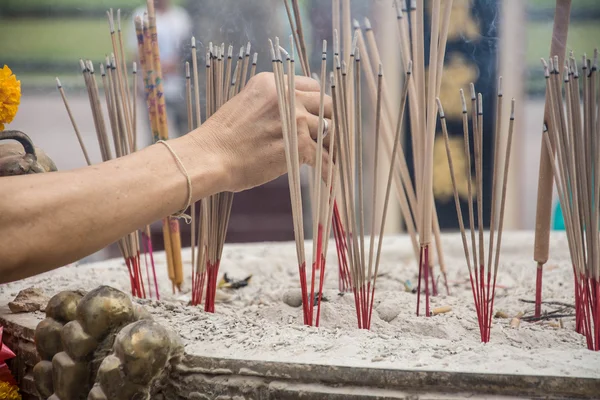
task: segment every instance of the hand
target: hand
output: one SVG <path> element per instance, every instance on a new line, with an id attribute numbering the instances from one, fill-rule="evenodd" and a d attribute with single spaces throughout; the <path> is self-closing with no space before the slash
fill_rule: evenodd
<path id="1" fill-rule="evenodd" d="M 193 132 L 190 136 L 203 143 L 201 147 L 205 151 L 206 145 L 218 153 L 218 157 L 224 164 L 226 178 L 224 190 L 236 192 L 248 189 L 271 181 L 287 172 L 284 144 L 274 73 L 261 73 L 251 79 L 242 92 L 225 104 L 203 125 L 204 129 Z M 313 79 L 297 76 L 296 81 L 296 111 L 299 157 L 300 163 L 314 165 L 316 161 L 319 105 L 319 84 Z M 325 96 L 324 118 L 331 119 L 332 109 L 331 97 Z M 327 172 L 328 154 L 324 148 L 323 157 L 323 170 Z"/>

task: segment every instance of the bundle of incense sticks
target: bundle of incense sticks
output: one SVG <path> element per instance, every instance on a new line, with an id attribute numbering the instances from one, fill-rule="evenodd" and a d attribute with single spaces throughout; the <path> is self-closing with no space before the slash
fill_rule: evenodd
<path id="1" fill-rule="evenodd" d="M 395 191 L 406 226 L 412 240 L 415 257 L 419 259 L 419 290 L 417 310 L 419 315 L 422 275 L 425 275 L 425 294 L 427 311 L 429 302 L 429 278 L 433 295 L 437 295 L 437 284 L 433 273 L 434 257 L 429 251 L 433 231 L 437 256 L 446 289 L 449 293 L 439 227 L 432 189 L 433 140 L 436 117 L 435 97 L 440 91 L 444 59 L 452 5 L 452 0 L 442 3 L 436 0 L 432 7 L 432 30 L 429 67 L 429 78 L 436 85 L 429 85 L 429 92 L 425 92 L 424 9 L 424 0 L 410 0 L 410 27 L 403 15 L 402 9 L 407 10 L 405 1 L 403 8 L 396 2 L 401 58 L 406 66 L 408 60 L 414 60 L 414 77 L 409 85 L 411 132 L 413 145 L 415 180 L 420 186 L 415 189 L 411 179 L 403 149 L 399 148 L 395 160 L 394 175 Z M 332 25 L 335 32 L 344 32 L 338 39 L 344 47 L 343 62 L 347 67 L 346 75 L 354 66 L 350 59 L 355 42 L 366 62 L 361 63 L 366 77 L 371 104 L 376 102 L 376 71 L 381 61 L 373 30 L 369 20 L 365 20 L 365 35 L 361 31 L 359 22 L 351 20 L 350 2 L 346 0 L 332 2 Z M 351 287 L 351 276 L 347 276 L 349 257 L 347 237 L 353 237 L 352 224 L 342 216 L 336 206 L 334 210 L 334 228 L 340 268 L 340 289 Z M 382 92 L 383 103 L 381 128 L 384 148 L 390 159 L 394 144 L 393 139 L 395 114 L 392 110 L 388 86 L 384 81 Z M 296 44 L 302 41 L 300 20 L 293 0 L 295 14 L 293 19 L 285 1 Z M 356 142 L 353 119 L 349 124 L 351 153 L 349 162 L 352 166 L 356 161 L 354 147 Z M 346 107 L 353 110 L 352 96 L 348 96 Z M 350 78 L 348 85 L 351 93 L 354 84 Z M 349 231 L 347 235 L 343 226 Z"/>
<path id="2" fill-rule="evenodd" d="M 600 92 L 598 78 L 598 52 L 596 48 L 592 62 L 585 54 L 582 59 L 581 74 L 572 52 L 564 65 L 560 64 L 558 55 L 548 61 L 542 60 L 546 79 L 550 121 L 544 133 L 544 141 L 551 160 L 560 202 L 564 217 L 567 237 L 574 273 L 576 317 L 576 331 L 585 335 L 588 349 L 600 351 L 600 247 L 599 238 L 600 196 L 600 162 L 597 157 L 600 152 L 600 119 L 598 115 L 598 108 Z"/>
<path id="3" fill-rule="evenodd" d="M 359 329 L 370 329 L 374 298 L 386 219 L 396 159 L 400 148 L 400 134 L 404 119 L 404 111 L 408 97 L 408 88 L 411 81 L 412 61 L 407 64 L 400 106 L 398 112 L 385 194 L 382 203 L 382 213 L 379 220 L 377 215 L 378 209 L 378 161 L 380 157 L 380 135 L 382 108 L 382 91 L 384 79 L 381 63 L 378 67 L 375 118 L 374 151 L 374 184 L 372 201 L 371 232 L 369 243 L 365 244 L 364 175 L 363 152 L 365 139 L 363 133 L 361 81 L 361 54 L 355 44 L 351 51 L 350 61 L 356 64 L 347 66 L 340 60 L 336 30 L 334 35 L 334 61 L 335 71 L 332 75 L 332 94 L 335 126 L 337 127 L 336 144 L 336 164 L 338 165 L 341 191 L 340 197 L 344 221 L 348 221 L 348 233 L 346 239 L 348 246 L 348 260 Z M 376 222 L 379 222 L 378 243 L 375 249 Z M 348 84 L 350 80 L 354 81 L 352 92 Z M 356 147 L 351 145 L 353 139 L 356 139 Z M 347 104 L 352 104 L 354 108 L 350 108 Z M 354 128 L 354 135 L 349 131 Z M 352 126 L 349 121 L 355 121 Z"/>
<path id="4" fill-rule="evenodd" d="M 155 13 L 153 0 L 147 0 L 147 10 L 143 18 L 138 16 L 134 19 L 138 46 L 138 56 L 142 71 L 149 117 L 153 141 L 169 139 L 166 104 L 163 89 L 163 81 Z M 180 289 L 183 282 L 183 272 L 181 250 L 181 241 L 179 220 L 172 217 L 165 217 L 162 225 L 165 253 L 167 263 L 169 279 L 171 280 L 173 292 Z"/>
<path id="5" fill-rule="evenodd" d="M 336 250 L 338 258 L 339 280 L 339 292 L 348 292 L 352 290 L 351 276 L 348 263 L 348 245 L 346 241 L 346 233 L 336 200 L 334 200 L 332 221 L 334 238 L 336 245 Z M 284 0 L 284 2 L 290 26 L 299 57 L 301 68 L 304 76 L 311 76 L 310 66 L 306 49 L 302 26 L 302 21 L 297 0 L 291 0 L 291 7 L 288 0 Z M 315 185 L 313 181 L 314 174 L 309 175 L 309 190 L 311 193 L 311 203 L 313 207 L 318 206 L 312 202 L 316 198 L 312 192 Z M 340 8 L 339 1 L 333 1 L 334 17 L 337 9 L 338 17 Z M 345 14 L 350 12 L 350 5 L 349 1 L 345 1 L 343 5 Z M 350 34 L 348 34 L 348 49 L 350 44 Z M 318 270 L 321 264 L 317 264 Z M 349 55 L 349 50 L 345 53 Z M 353 83 L 348 83 L 352 87 Z M 351 121 L 351 126 L 354 122 L 355 121 Z M 339 196 L 339 187 L 337 193 Z"/>
<path id="6" fill-rule="evenodd" d="M 321 305 L 328 241 L 334 205 L 337 165 L 332 162 L 328 163 L 327 174 L 324 173 L 322 163 L 324 147 L 323 134 L 325 126 L 324 113 L 324 104 L 326 73 L 326 41 L 323 46 L 320 81 L 321 82 L 316 164 L 313 179 L 312 217 L 314 230 L 313 235 L 312 268 L 310 291 L 308 285 L 305 249 L 298 141 L 298 130 L 296 116 L 295 74 L 294 38 L 290 36 L 290 53 L 279 46 L 279 39 L 275 38 L 275 46 L 270 40 L 272 61 L 285 146 L 285 152 L 288 171 L 288 178 L 292 209 L 293 224 L 301 288 L 304 325 L 319 326 Z M 329 154 L 333 154 L 338 129 L 332 126 L 329 130 Z M 282 57 L 282 51 L 286 56 L 285 63 Z M 316 315 L 314 311 L 315 304 L 317 308 Z M 317 271 L 319 277 L 317 282 Z"/>
<path id="7" fill-rule="evenodd" d="M 201 303 L 206 283 L 205 306 L 205 312 L 215 312 L 215 300 L 219 268 L 233 201 L 233 192 L 224 192 L 209 197 L 201 201 L 201 217 L 198 227 L 198 253 L 196 258 L 195 249 L 195 229 L 192 229 L 192 263 L 193 267 L 192 276 L 192 304 L 197 305 Z M 249 42 L 245 47 L 241 47 L 237 61 L 233 69 L 233 46 L 229 46 L 226 54 L 224 43 L 219 46 L 214 46 L 210 42 L 206 56 L 206 100 L 205 111 L 207 119 L 217 111 L 223 104 L 241 91 L 256 72 L 257 53 L 254 53 L 250 67 L 251 46 Z M 199 96 L 198 68 L 196 54 L 196 40 L 192 38 L 192 54 L 194 85 L 194 89 L 196 96 L 196 120 L 199 127 L 201 115 Z M 192 89 L 189 63 L 186 63 L 186 89 L 188 109 L 188 126 L 193 127 L 192 98 Z M 248 78 L 249 67 L 250 73 Z"/>
<path id="8" fill-rule="evenodd" d="M 394 177 L 396 193 L 408 232 L 412 239 L 415 255 L 419 260 L 419 277 L 417 301 L 417 316 L 420 312 L 421 286 L 424 282 L 425 300 L 425 314 L 429 316 L 429 283 L 431 279 L 432 295 L 437 295 L 437 286 L 433 271 L 434 259 L 430 249 L 433 233 L 436 251 L 446 290 L 449 291 L 441 242 L 439 224 L 433 196 L 433 146 L 437 121 L 435 99 L 439 94 L 441 86 L 444 60 L 452 5 L 452 1 L 434 0 L 431 9 L 431 26 L 428 72 L 425 71 L 424 29 L 425 25 L 424 0 L 412 0 L 408 11 L 405 1 L 403 7 L 395 0 L 401 60 L 413 60 L 413 78 L 409 84 L 408 90 L 410 102 L 409 106 L 416 189 L 413 185 L 402 148 L 400 148 L 395 163 Z M 372 103 L 375 101 L 375 85 L 373 71 L 380 62 L 380 55 L 370 21 L 366 18 L 364 36 L 358 21 L 354 22 L 355 35 L 357 39 L 357 44 L 364 58 L 371 61 L 363 63 Z M 386 83 L 384 81 L 383 90 L 382 129 L 385 147 L 389 155 L 392 151 L 393 114 Z M 404 15 L 407 11 L 410 15 L 410 25 Z M 426 86 L 426 81 L 433 83 Z"/>
<path id="9" fill-rule="evenodd" d="M 433 148 L 437 123 L 435 99 L 440 92 L 448 32 L 453 1 L 445 1 L 442 8 L 441 0 L 433 0 L 431 7 L 430 37 L 428 69 L 426 78 L 425 61 L 424 32 L 425 25 L 424 0 L 412 1 L 410 5 L 410 27 L 406 25 L 401 8 L 396 4 L 400 49 L 404 58 L 410 56 L 414 63 L 414 88 L 409 88 L 409 97 L 414 106 L 410 108 L 411 116 L 411 136 L 413 144 L 415 179 L 417 186 L 414 199 L 409 186 L 407 191 L 409 203 L 413 203 L 411 207 L 419 236 L 419 274 L 417 298 L 417 316 L 420 312 L 420 304 L 421 284 L 425 284 L 425 315 L 429 316 L 429 278 L 431 277 L 433 294 L 437 294 L 436 281 L 431 273 L 432 255 L 430 249 L 433 230 L 437 253 L 447 290 L 447 282 L 433 192 Z M 410 28 L 410 40 L 408 34 Z"/>
<path id="10" fill-rule="evenodd" d="M 414 162 L 414 167 L 416 182 L 423 182 L 420 170 L 427 157 L 431 158 L 430 151 L 425 148 L 423 140 L 426 136 L 422 128 L 427 126 L 427 119 L 432 117 L 418 107 L 425 101 L 419 97 L 424 94 L 416 92 L 420 82 L 424 86 L 424 81 L 417 77 L 424 77 L 422 53 L 423 54 L 422 42 L 423 18 L 417 19 L 415 15 L 417 8 L 416 2 L 412 2 L 412 47 L 408 24 L 399 5 L 396 2 L 400 55 L 404 65 L 410 60 L 421 55 L 420 72 L 415 74 L 408 87 L 410 101 L 409 105 Z M 424 199 L 419 190 L 415 190 L 402 147 L 400 147 L 394 162 L 394 183 L 396 196 L 409 234 L 411 238 L 415 255 L 420 261 L 420 274 L 425 270 L 425 292 L 427 305 L 429 296 L 429 277 L 431 281 L 433 295 L 437 295 L 437 284 L 433 273 L 434 259 L 427 251 L 428 259 L 425 264 L 422 256 L 423 252 L 418 243 L 425 237 L 420 224 Z M 374 72 L 381 62 L 379 50 L 370 20 L 365 19 L 365 29 L 363 34 L 359 21 L 353 20 L 354 40 L 366 62 L 362 63 L 371 103 L 376 103 L 377 86 Z M 389 159 L 394 146 L 394 134 L 395 114 L 392 109 L 388 86 L 384 79 L 382 93 L 383 105 L 381 115 L 383 146 Z M 437 68 L 435 94 L 439 93 L 451 7 L 451 2 L 446 2 L 441 34 L 436 42 L 439 47 L 433 69 Z M 449 292 L 440 234 L 439 224 L 431 189 L 429 206 L 432 217 L 429 232 L 433 231 L 438 259 L 447 293 Z M 340 20 L 339 15 L 334 9 L 334 22 Z M 440 12 L 438 3 L 436 10 L 438 25 Z M 419 292 L 420 294 L 421 275 L 419 281 Z M 427 263 L 427 270 L 421 267 Z"/>
<path id="11" fill-rule="evenodd" d="M 108 113 L 110 130 L 112 134 L 115 156 L 121 157 L 137 150 L 136 141 L 135 109 L 136 105 L 135 96 L 132 97 L 128 77 L 128 72 L 124 55 L 120 16 L 120 10 L 117 11 L 117 21 L 118 31 L 115 33 L 115 26 L 114 15 L 112 9 L 107 12 L 113 49 L 113 53 L 106 57 L 106 64 L 100 64 L 100 68 L 106 105 Z M 148 225 L 142 232 L 145 257 L 146 274 L 148 285 L 148 293 L 145 288 L 140 259 L 140 248 L 139 231 L 135 231 L 120 239 L 117 243 L 128 268 L 132 292 L 133 296 L 144 298 L 153 296 L 150 267 L 154 282 L 154 297 L 160 298 L 157 282 Z M 107 127 L 101 102 L 99 88 L 95 77 L 93 63 L 88 60 L 79 60 L 87 91 L 101 155 L 103 161 L 107 161 L 113 158 Z M 88 166 L 92 164 L 59 78 L 56 78 L 57 85 Z M 136 64 L 133 63 L 132 73 L 135 75 L 137 71 Z M 134 77 L 133 92 L 136 92 L 136 83 Z"/>
<path id="12" fill-rule="evenodd" d="M 488 253 L 487 260 L 485 253 L 483 219 L 483 139 L 485 134 L 483 130 L 483 104 L 481 94 L 476 95 L 474 85 L 471 83 L 471 112 L 476 175 L 475 179 L 477 204 L 477 217 L 478 227 L 476 231 L 475 224 L 471 171 L 471 155 L 470 148 L 467 104 L 461 88 L 460 93 L 463 110 L 463 119 L 464 150 L 467 161 L 469 204 L 468 224 L 470 228 L 471 244 L 470 250 L 464 225 L 452 158 L 446 121 L 441 102 L 437 99 L 437 106 L 447 153 L 458 219 L 479 325 L 482 342 L 489 342 L 501 245 L 505 207 L 506 192 L 514 126 L 514 114 L 515 100 L 511 100 L 511 111 L 505 155 L 502 156 L 500 147 L 502 130 L 501 119 L 503 105 L 501 77 L 499 79 L 495 130 L 493 134 L 495 139 L 493 169 L 490 225 L 488 237 Z M 499 194 L 496 186 L 502 181 L 501 190 Z M 500 209 L 498 214 L 497 205 L 500 201 Z"/>

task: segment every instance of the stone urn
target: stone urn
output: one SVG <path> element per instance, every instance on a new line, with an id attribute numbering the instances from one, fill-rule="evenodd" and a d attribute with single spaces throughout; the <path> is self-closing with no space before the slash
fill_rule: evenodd
<path id="1" fill-rule="evenodd" d="M 0 131 L 0 149 L 0 176 L 10 176 L 39 173 L 57 171 L 55 163 L 40 149 L 34 146 L 32 140 L 24 132 L 13 130 Z"/>

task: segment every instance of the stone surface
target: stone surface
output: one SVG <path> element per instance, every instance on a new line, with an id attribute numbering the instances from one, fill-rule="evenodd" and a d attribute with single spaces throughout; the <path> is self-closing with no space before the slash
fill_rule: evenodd
<path id="1" fill-rule="evenodd" d="M 72 321 L 66 324 L 65 324 L 62 330 L 61 335 L 62 344 L 64 349 L 73 359 L 82 360 L 86 358 L 92 354 L 98 345 L 98 342 L 84 331 L 81 325 L 78 321 Z"/>
<path id="2" fill-rule="evenodd" d="M 144 385 L 148 385 L 155 376 L 164 368 L 169 356 L 171 344 L 169 335 L 165 328 L 155 322 L 146 320 L 141 320 L 127 326 L 120 331 L 116 338 L 114 348 L 115 354 L 121 361 L 123 365 L 123 370 L 128 379 L 132 382 Z"/>
<path id="3" fill-rule="evenodd" d="M 169 336 L 170 342 L 170 358 L 171 362 L 177 362 L 184 354 L 184 346 L 183 341 L 179 335 L 174 331 L 170 329 L 166 329 Z"/>
<path id="4" fill-rule="evenodd" d="M 0 324 L 4 327 L 4 331 L 9 333 L 24 340 L 33 342 L 36 327 L 43 318 L 43 316 L 39 313 L 21 313 L 15 314 L 11 312 L 7 305 L 8 301 L 7 300 L 5 305 L 0 305 Z"/>
<path id="5" fill-rule="evenodd" d="M 100 367 L 98 373 L 97 381 L 102 389 L 106 397 L 112 400 L 129 400 L 133 398 L 138 398 L 143 399 L 147 392 L 146 387 L 130 382 L 124 374 L 121 361 L 115 355 L 110 355 L 105 358 Z"/>
<path id="6" fill-rule="evenodd" d="M 88 396 L 88 400 L 108 400 L 101 387 L 97 385 L 93 387 Z"/>
<path id="7" fill-rule="evenodd" d="M 31 287 L 20 291 L 13 301 L 8 303 L 9 308 L 13 313 L 30 312 L 41 310 L 44 311 L 49 298 L 42 289 Z"/>
<path id="8" fill-rule="evenodd" d="M 54 356 L 52 362 L 53 378 L 55 393 L 62 400 L 73 400 L 86 399 L 91 386 L 89 383 L 89 372 L 88 363 L 84 362 L 77 362 L 70 358 L 66 352 L 61 352 Z"/>
<path id="9" fill-rule="evenodd" d="M 35 340 L 36 348 L 41 358 L 45 360 L 52 360 L 54 355 L 62 351 L 61 332 L 63 325 L 52 318 L 47 318 L 38 324 L 35 331 Z"/>
<path id="10" fill-rule="evenodd" d="M 386 322 L 390 322 L 397 317 L 401 310 L 399 304 L 392 299 L 387 299 L 382 301 L 382 303 L 377 306 L 376 311 L 379 316 L 382 320 Z"/>
<path id="11" fill-rule="evenodd" d="M 116 289 L 106 286 L 100 286 L 84 296 L 77 307 L 77 320 L 80 322 L 87 333 L 96 339 L 100 339 L 109 332 L 133 320 L 133 306 L 129 297 L 124 293 Z"/>
<path id="12" fill-rule="evenodd" d="M 284 303 L 292 307 L 296 308 L 301 306 L 302 304 L 302 294 L 300 290 L 294 289 L 289 289 L 283 293 L 282 299 Z"/>
<path id="13" fill-rule="evenodd" d="M 33 374 L 36 388 L 40 395 L 44 398 L 51 396 L 54 391 L 53 385 L 53 381 L 52 362 L 44 360 L 35 365 L 33 369 Z"/>
<path id="14" fill-rule="evenodd" d="M 0 306 L 0 326 L 4 328 L 2 341 L 15 352 L 16 357 L 7 362 L 11 371 L 19 386 L 23 400 L 39 400 L 38 394 L 33 377 L 33 368 L 40 360 L 34 341 L 35 329 L 41 318 L 41 313 L 12 313 L 8 307 L 9 298 L 6 298 Z M 10 301 L 14 298 L 17 293 L 10 293 Z M 0 285 L 0 292 L 4 286 Z"/>
<path id="15" fill-rule="evenodd" d="M 205 395 L 198 392 L 191 392 L 189 395 L 189 399 L 192 400 L 208 400 L 211 398 L 207 395 Z"/>
<path id="16" fill-rule="evenodd" d="M 153 318 L 149 312 L 148 313 L 147 309 L 140 305 L 134 303 L 133 314 L 135 320 L 153 320 Z"/>
<path id="17" fill-rule="evenodd" d="M 36 388 L 32 370 L 31 373 L 28 373 L 20 379 L 19 385 L 20 391 L 22 395 L 22 400 L 39 400 L 39 396 Z"/>
<path id="18" fill-rule="evenodd" d="M 22 361 L 22 362 L 28 366 L 33 366 L 41 360 L 36 348 L 35 343 L 23 340 L 19 340 L 18 347 L 19 357 Z"/>
<path id="19" fill-rule="evenodd" d="M 76 310 L 79 302 L 83 296 L 80 292 L 70 291 L 62 291 L 50 299 L 46 308 L 46 315 L 64 323 L 74 320 L 76 317 Z"/>

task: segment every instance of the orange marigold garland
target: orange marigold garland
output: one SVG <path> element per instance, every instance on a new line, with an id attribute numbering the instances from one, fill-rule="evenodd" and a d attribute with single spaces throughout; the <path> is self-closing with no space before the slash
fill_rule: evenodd
<path id="1" fill-rule="evenodd" d="M 0 398 L 6 400 L 21 400 L 22 398 L 20 394 L 19 395 L 18 387 L 7 382 L 0 382 Z"/>
<path id="2" fill-rule="evenodd" d="M 20 103 L 21 93 L 21 86 L 20 81 L 16 79 L 16 77 L 8 66 L 5 65 L 0 71 L 0 131 L 4 129 L 4 124 L 10 123 L 14 118 L 17 112 Z"/>

